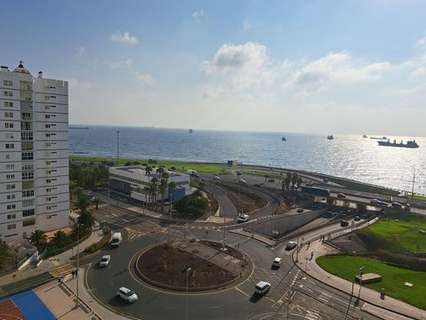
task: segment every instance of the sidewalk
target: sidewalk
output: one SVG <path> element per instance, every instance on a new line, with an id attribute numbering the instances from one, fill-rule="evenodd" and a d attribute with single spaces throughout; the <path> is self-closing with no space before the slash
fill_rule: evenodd
<path id="1" fill-rule="evenodd" d="M 295 261 L 297 266 L 302 270 L 314 278 L 327 285 L 351 295 L 352 283 L 348 281 L 328 273 L 316 264 L 316 258 L 320 256 L 332 254 L 339 251 L 323 243 L 318 239 L 307 246 L 301 247 L 298 256 L 298 262 Z M 360 299 L 366 302 L 362 309 L 384 319 L 394 320 L 395 319 L 406 319 L 406 317 L 413 319 L 426 320 L 426 311 L 417 308 L 399 300 L 387 296 L 384 300 L 380 299 L 380 294 L 376 291 L 362 286 Z M 358 292 L 360 285 L 354 284 L 354 292 Z M 402 317 L 391 313 L 392 312 L 406 316 Z M 293 254 L 293 259 L 296 259 L 295 254 Z M 311 260 L 312 251 L 313 255 Z"/>
<path id="2" fill-rule="evenodd" d="M 0 287 L 5 285 L 25 279 L 31 277 L 36 276 L 49 271 L 56 267 L 73 262 L 72 258 L 77 255 L 77 246 L 56 256 L 51 257 L 46 260 L 43 260 L 38 267 L 31 266 L 23 270 L 8 274 L 0 278 Z M 84 251 L 88 247 L 97 242 L 101 240 L 103 236 L 102 230 L 96 230 L 96 224 L 95 227 L 91 234 L 87 239 L 80 243 L 79 248 L 80 253 Z"/>

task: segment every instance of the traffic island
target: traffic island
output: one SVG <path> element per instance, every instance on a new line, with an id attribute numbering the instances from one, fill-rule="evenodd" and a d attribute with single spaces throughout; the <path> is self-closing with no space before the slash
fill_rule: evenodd
<path id="1" fill-rule="evenodd" d="M 140 279 L 149 284 L 158 287 L 169 290 L 185 292 L 200 292 L 213 291 L 230 287 L 235 285 L 245 280 L 251 273 L 253 266 L 248 256 L 236 249 L 229 246 L 223 246 L 220 242 L 206 241 L 176 241 L 163 243 L 142 252 L 138 254 L 133 266 L 136 274 Z"/>

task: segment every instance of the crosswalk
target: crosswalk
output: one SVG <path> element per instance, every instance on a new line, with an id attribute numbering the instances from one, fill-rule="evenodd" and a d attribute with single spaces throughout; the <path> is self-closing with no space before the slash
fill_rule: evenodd
<path id="1" fill-rule="evenodd" d="M 320 320 L 321 318 L 321 317 L 318 311 L 307 310 L 306 312 L 306 316 L 305 314 L 304 319 L 309 320 Z"/>

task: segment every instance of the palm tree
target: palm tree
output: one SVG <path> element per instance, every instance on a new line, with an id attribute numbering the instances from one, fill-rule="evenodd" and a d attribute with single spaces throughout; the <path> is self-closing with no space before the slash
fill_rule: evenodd
<path id="1" fill-rule="evenodd" d="M 76 205 L 77 207 L 80 211 L 80 213 L 86 212 L 89 205 L 89 200 L 87 196 L 83 193 L 80 193 L 78 196 L 77 202 Z"/>
<path id="2" fill-rule="evenodd" d="M 296 173 L 293 173 L 291 176 L 291 187 L 294 192 L 295 188 L 295 187 L 297 183 L 298 177 Z"/>
<path id="3" fill-rule="evenodd" d="M 167 189 L 169 176 L 167 172 L 163 172 L 161 176 L 160 185 L 159 183 L 159 188 L 161 199 L 161 212 L 163 212 L 164 200 L 164 195 Z"/>
<path id="4" fill-rule="evenodd" d="M 284 187 L 285 191 L 289 191 L 291 182 L 291 178 L 290 173 L 287 173 L 285 178 L 284 181 Z"/>
<path id="5" fill-rule="evenodd" d="M 39 230 L 35 230 L 31 235 L 30 238 L 30 242 L 36 247 L 39 252 L 43 251 L 47 244 L 47 237 L 45 233 L 43 231 Z"/>
<path id="6" fill-rule="evenodd" d="M 151 189 L 153 202 L 155 203 L 157 202 L 158 186 L 158 179 L 157 177 L 153 177 L 150 182 Z"/>
<path id="7" fill-rule="evenodd" d="M 147 165 L 145 168 L 145 174 L 150 177 L 153 169 L 152 168 L 151 166 Z"/>

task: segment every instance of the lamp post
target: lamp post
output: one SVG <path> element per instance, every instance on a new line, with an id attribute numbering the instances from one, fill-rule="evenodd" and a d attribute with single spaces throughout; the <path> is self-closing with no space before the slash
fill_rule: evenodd
<path id="1" fill-rule="evenodd" d="M 359 275 L 358 273 L 359 281 L 359 287 L 358 296 L 356 301 L 356 305 L 358 305 L 360 300 L 360 296 L 362 284 L 362 277 L 364 266 L 361 266 L 359 269 Z"/>
<path id="2" fill-rule="evenodd" d="M 192 270 L 191 266 L 185 269 L 186 281 L 186 288 L 185 305 L 185 319 L 187 320 L 188 318 L 188 303 L 189 285 L 189 279 L 190 273 Z"/>

